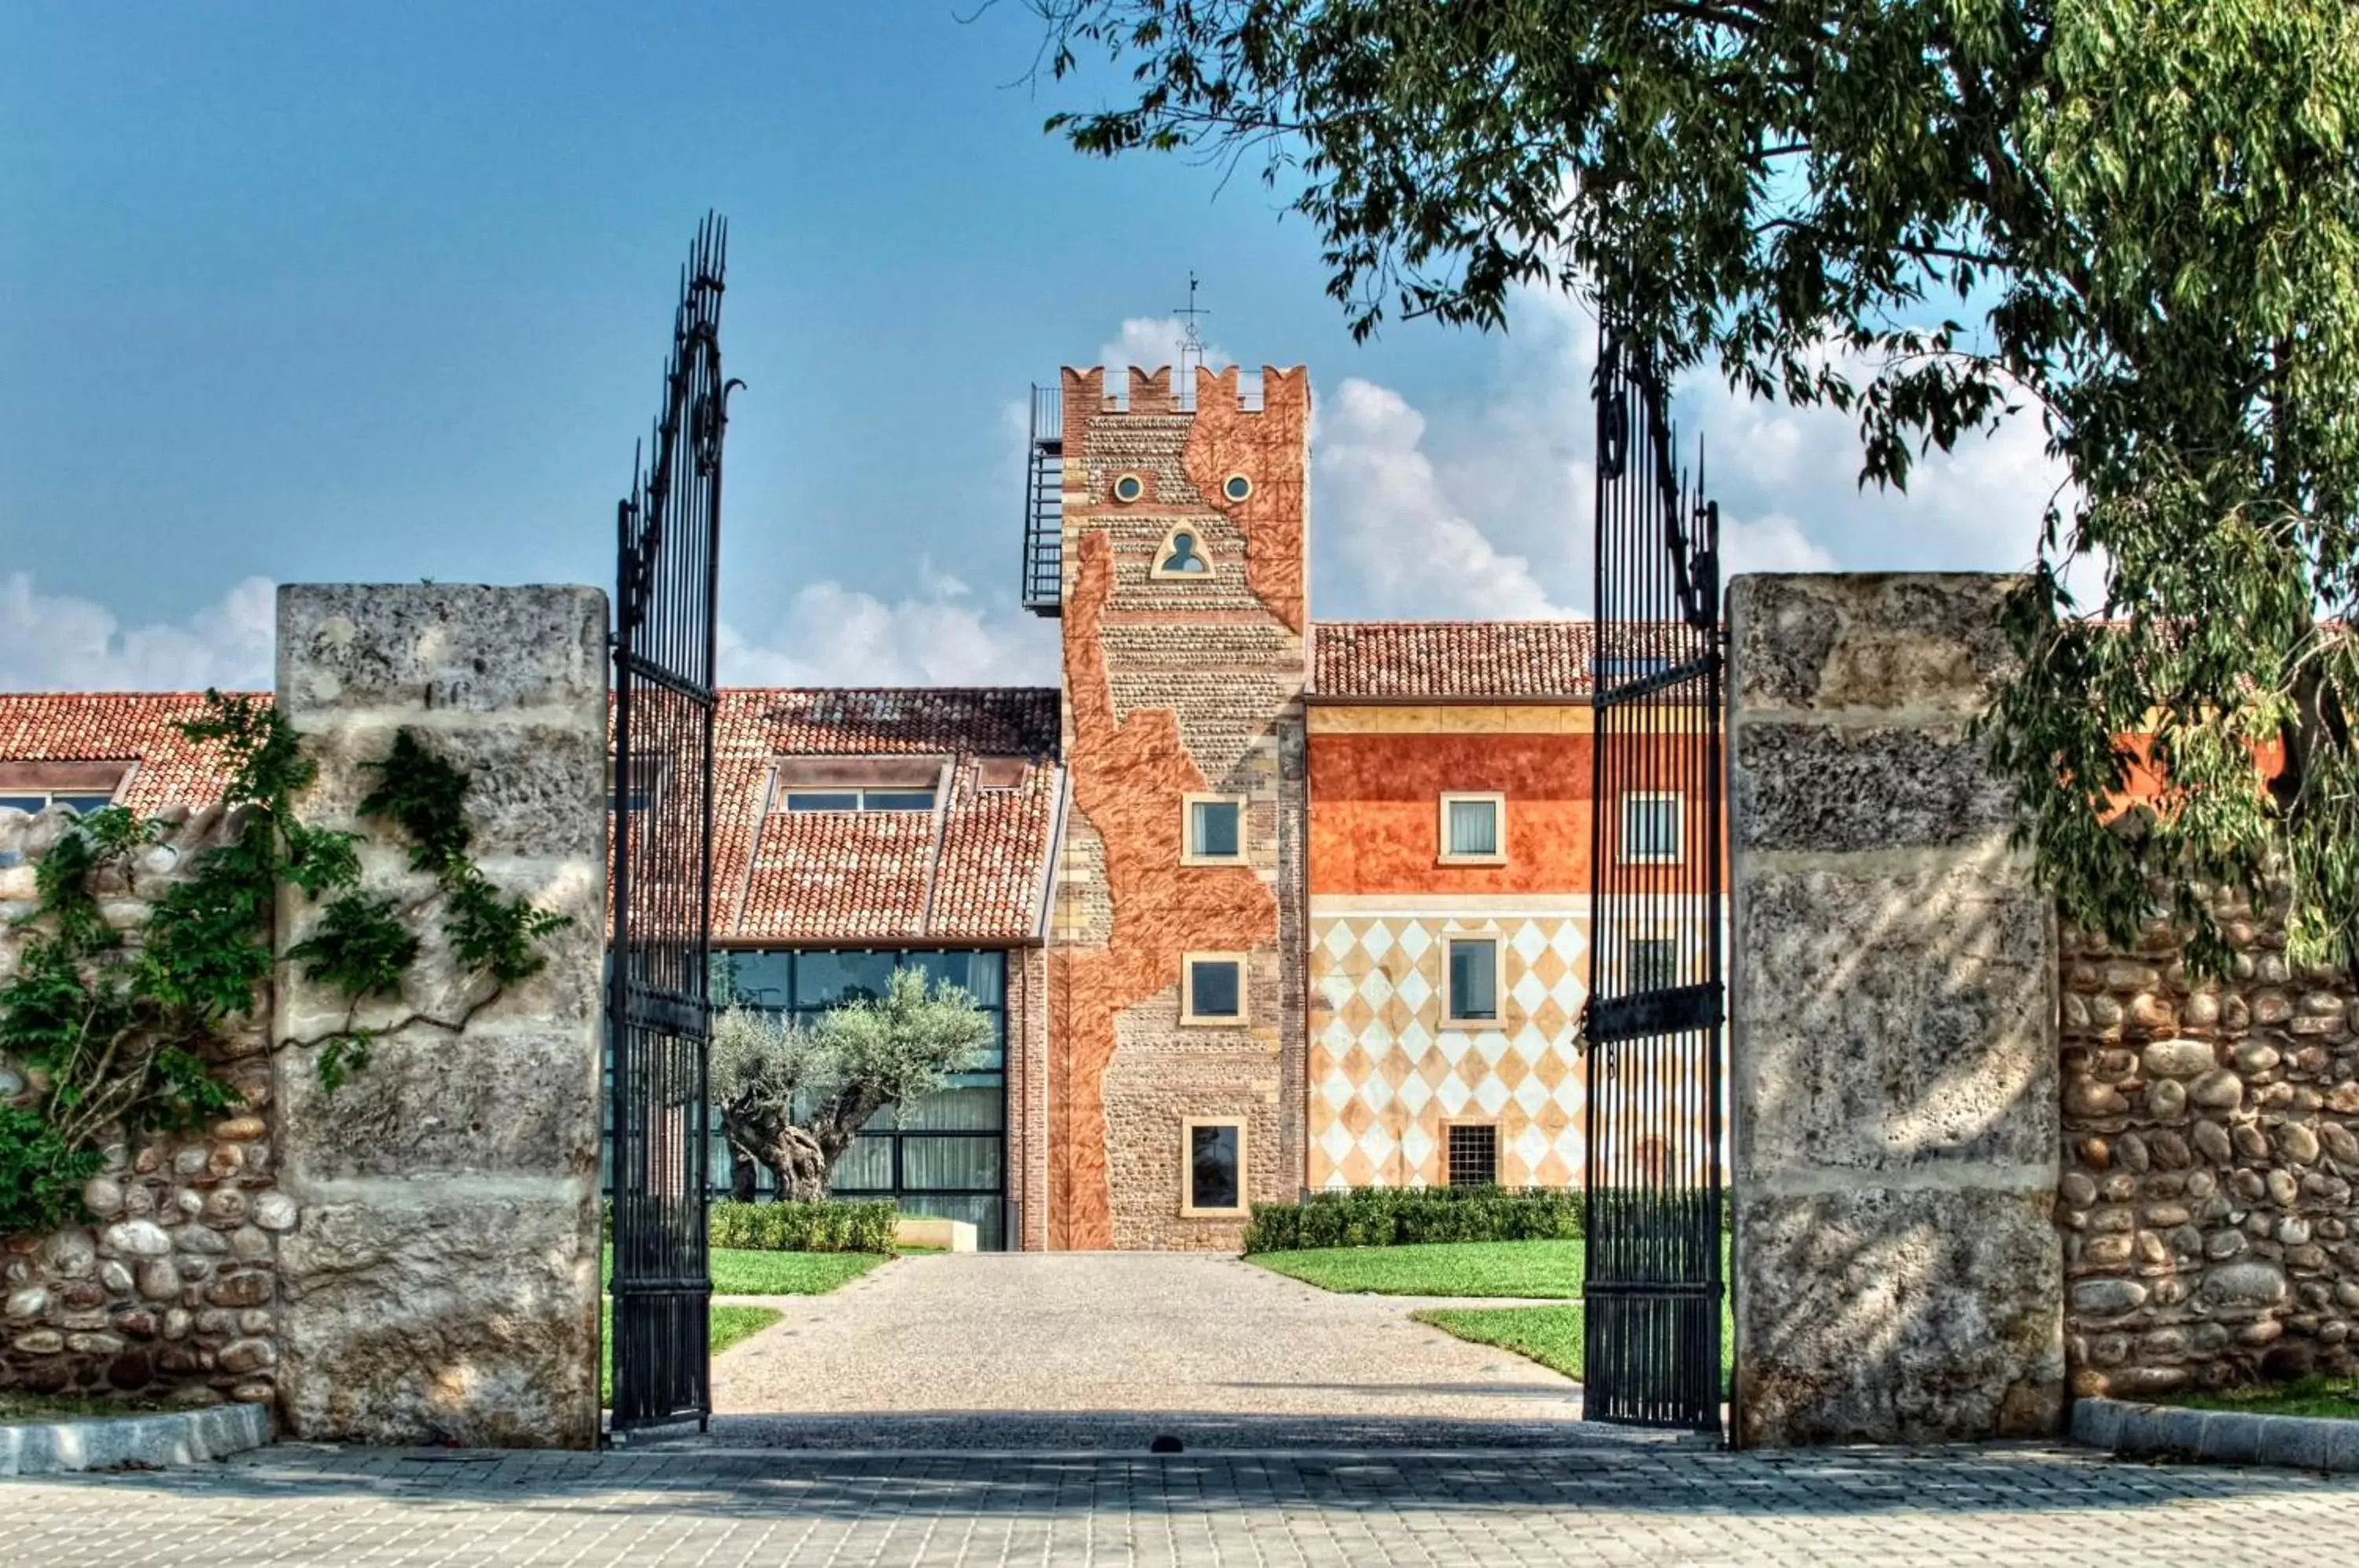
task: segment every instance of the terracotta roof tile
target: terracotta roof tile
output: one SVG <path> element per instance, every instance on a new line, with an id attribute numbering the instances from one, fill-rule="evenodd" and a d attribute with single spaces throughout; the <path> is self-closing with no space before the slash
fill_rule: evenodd
<path id="1" fill-rule="evenodd" d="M 734 689 L 723 691 L 717 736 L 715 938 L 738 942 L 1019 942 L 1037 936 L 1058 793 L 1059 694 L 1052 689 Z M 952 763 L 948 790 L 932 813 L 793 813 L 771 810 L 773 763 L 783 757 L 939 756 Z M 1006 756 L 1028 760 L 1016 789 L 985 790 L 977 785 L 977 758 Z"/>
<path id="2" fill-rule="evenodd" d="M 121 802 L 143 812 L 170 805 L 204 806 L 217 801 L 228 780 L 211 747 L 187 740 L 177 725 L 203 714 L 207 704 L 201 692 L 46 692 L 0 694 L 0 761 L 134 761 L 137 763 Z"/>
<path id="3" fill-rule="evenodd" d="M 1433 622 L 1324 622 L 1315 624 L 1312 691 L 1319 697 L 1340 699 L 1560 699 L 1588 694 L 1595 626 L 1590 621 Z"/>
<path id="4" fill-rule="evenodd" d="M 1058 693 L 1052 689 L 723 689 L 716 713 L 713 910 L 717 940 L 784 942 L 1023 942 L 1037 937 L 1060 784 Z M 176 724 L 204 711 L 200 693 L 0 693 L 0 761 L 136 760 L 125 803 L 142 811 L 214 802 L 226 781 L 208 750 L 184 739 Z M 949 790 L 935 813 L 768 813 L 774 765 L 780 757 L 938 756 L 953 762 Z M 976 761 L 985 756 L 1026 759 L 1014 789 L 980 789 Z"/>

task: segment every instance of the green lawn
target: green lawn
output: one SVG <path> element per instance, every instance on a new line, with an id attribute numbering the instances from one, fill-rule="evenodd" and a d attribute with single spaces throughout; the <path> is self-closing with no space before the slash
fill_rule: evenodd
<path id="1" fill-rule="evenodd" d="M 725 1304 L 710 1307 L 708 1339 L 710 1354 L 717 1356 L 727 1348 L 780 1320 L 782 1313 L 772 1308 Z M 613 1338 L 611 1301 L 601 1301 L 601 1405 L 611 1406 L 613 1397 L 612 1344 Z"/>
<path id="2" fill-rule="evenodd" d="M 2176 1395 L 2158 1402 L 2187 1408 L 2249 1413 L 2359 1420 L 2359 1378 L 2315 1376 L 2294 1381 L 2238 1389 Z"/>
<path id="3" fill-rule="evenodd" d="M 1248 1256 L 1247 1261 L 1327 1290 L 1349 1293 L 1477 1297 L 1578 1298 L 1581 1290 L 1584 1244 L 1579 1240 L 1438 1244 L 1268 1252 Z"/>
<path id="4" fill-rule="evenodd" d="M 709 1253 L 714 1292 L 723 1295 L 796 1295 L 825 1293 L 889 1260 L 884 1255 L 859 1253 L 806 1253 L 715 1248 Z M 612 1261 L 610 1248 L 602 1257 L 602 1283 L 611 1279 Z"/>
<path id="5" fill-rule="evenodd" d="M 1286 1251 L 1250 1255 L 1249 1261 L 1329 1290 L 1402 1295 L 1564 1299 L 1566 1305 L 1435 1309 L 1413 1313 L 1415 1318 L 1462 1339 L 1517 1353 L 1577 1380 L 1582 1377 L 1583 1308 L 1581 1304 L 1583 1242 L 1569 1240 L 1445 1244 Z M 1724 1375 L 1733 1366 L 1733 1324 L 1723 1305 L 1722 1356 Z"/>
<path id="6" fill-rule="evenodd" d="M 714 1292 L 721 1295 L 799 1295 L 826 1293 L 889 1260 L 882 1255 L 850 1253 L 805 1253 L 714 1248 L 709 1253 Z M 718 1303 L 710 1308 L 709 1347 L 713 1356 L 778 1321 L 782 1314 L 771 1308 Z M 601 1340 L 606 1353 L 601 1368 L 602 1403 L 612 1403 L 611 1304 L 602 1301 Z M 602 1254 L 601 1284 L 611 1279 L 612 1256 L 610 1247 Z"/>
<path id="7" fill-rule="evenodd" d="M 1582 1377 L 1584 1309 L 1578 1303 L 1562 1306 L 1431 1310 L 1414 1313 L 1415 1320 L 1433 1325 L 1462 1340 L 1500 1347 L 1535 1361 L 1578 1381 Z"/>

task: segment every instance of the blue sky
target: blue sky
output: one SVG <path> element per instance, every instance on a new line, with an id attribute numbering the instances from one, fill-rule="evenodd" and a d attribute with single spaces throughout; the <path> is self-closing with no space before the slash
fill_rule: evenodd
<path id="1" fill-rule="evenodd" d="M 709 5 L 119 5 L 11 0 L 0 26 L 0 685 L 59 687 L 267 682 L 269 583 L 332 579 L 605 582 L 631 446 L 654 411 L 680 253 L 706 205 L 732 218 L 727 364 L 748 386 L 732 408 L 724 563 L 728 680 L 1015 681 L 1052 675 L 1053 637 L 1014 608 L 1020 400 L 1060 364 L 1163 356 L 1190 267 L 1203 277 L 1211 341 L 1247 364 L 1309 362 L 1319 397 L 1314 577 L 1321 616 L 1571 614 L 1585 602 L 1587 324 L 1566 300 L 1528 297 L 1505 341 L 1410 324 L 1355 347 L 1323 290 L 1315 234 L 1259 185 L 1172 158 L 1084 159 L 1040 133 L 1041 119 L 1119 83 L 1027 84 L 1039 24 L 1014 0 L 960 21 L 974 0 Z M 2016 565 L 2028 556 L 2044 477 L 2034 438 L 2008 437 L 1931 471 L 1909 501 L 1855 495 L 1842 422 L 1739 407 L 1708 387 L 1687 399 L 1711 437 L 1741 561 L 1779 566 Z"/>

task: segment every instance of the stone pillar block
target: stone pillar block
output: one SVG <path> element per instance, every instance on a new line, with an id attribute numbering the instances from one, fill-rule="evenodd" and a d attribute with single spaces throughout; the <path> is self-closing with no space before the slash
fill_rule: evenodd
<path id="1" fill-rule="evenodd" d="M 2047 1435 L 2060 1429 L 2064 1384 L 2061 1247 L 2053 1224 L 2060 1124 L 2054 915 L 2024 853 L 2008 845 L 2014 800 L 1967 729 L 2009 667 L 1996 611 L 2011 580 L 1989 575 L 1741 576 L 1730 588 L 1731 1083 L 1737 1440 L 1748 1445 L 1942 1441 Z"/>
<path id="2" fill-rule="evenodd" d="M 490 983 L 458 971 L 429 908 L 423 951 L 403 997 L 363 1010 L 364 1025 L 429 1015 L 382 1034 L 367 1065 L 332 1095 L 319 1086 L 314 1051 L 282 1049 L 276 1062 L 282 1186 L 300 1203 L 300 1224 L 281 1244 L 287 1328 L 280 1383 L 285 1430 L 294 1438 L 383 1443 L 592 1448 L 598 1440 L 598 1205 L 607 709 L 605 595 L 588 587 L 291 585 L 279 590 L 277 701 L 321 768 L 302 806 L 312 822 L 362 832 L 368 886 L 406 898 L 429 890 L 384 824 L 361 822 L 353 809 L 401 728 L 468 772 L 474 858 L 495 885 L 572 918 L 572 926 L 544 941 L 545 970 L 480 1007 Z M 313 1040 L 345 1018 L 343 998 L 287 964 L 275 999 L 277 1039 Z M 308 934 L 318 907 L 292 892 L 283 896 L 277 932 L 283 948 Z"/>

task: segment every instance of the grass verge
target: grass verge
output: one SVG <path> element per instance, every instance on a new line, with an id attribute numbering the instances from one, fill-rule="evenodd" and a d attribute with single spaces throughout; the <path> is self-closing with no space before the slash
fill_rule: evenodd
<path id="1" fill-rule="evenodd" d="M 808 1253 L 714 1248 L 709 1254 L 714 1293 L 721 1295 L 799 1295 L 826 1293 L 889 1260 L 885 1255 L 864 1253 Z M 612 1255 L 610 1247 L 602 1254 L 601 1285 L 612 1280 Z"/>
<path id="2" fill-rule="evenodd" d="M 745 1338 L 779 1321 L 783 1314 L 772 1308 L 735 1305 L 715 1305 L 710 1309 L 708 1341 L 710 1353 L 716 1356 Z M 611 1300 L 601 1300 L 601 1406 L 611 1406 L 613 1399 L 613 1375 L 612 1356 L 613 1337 Z"/>
<path id="3" fill-rule="evenodd" d="M 0 1425 L 67 1420 L 85 1420 L 133 1415 L 150 1415 L 191 1407 L 168 1405 L 153 1399 L 120 1397 L 96 1397 L 38 1394 L 17 1390 L 0 1390 Z"/>
<path id="4" fill-rule="evenodd" d="M 2245 1413 L 2359 1420 L 2359 1378 L 2315 1376 L 2293 1381 L 2243 1388 L 2174 1395 L 2155 1402 L 2185 1408 Z"/>
<path id="5" fill-rule="evenodd" d="M 1473 1242 L 1266 1252 L 1246 1256 L 1246 1261 L 1326 1290 L 1350 1293 L 1476 1297 L 1578 1298 L 1582 1288 L 1583 1243 L 1579 1240 Z"/>
<path id="6" fill-rule="evenodd" d="M 1524 1356 L 1579 1382 L 1583 1375 L 1583 1308 L 1577 1303 L 1561 1306 L 1428 1310 L 1412 1314 L 1415 1320 L 1439 1328 L 1464 1341 L 1496 1346 Z"/>

